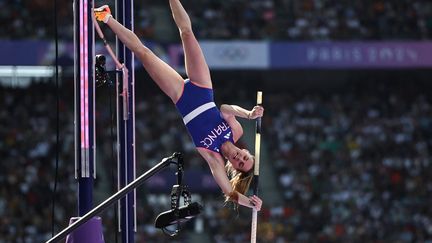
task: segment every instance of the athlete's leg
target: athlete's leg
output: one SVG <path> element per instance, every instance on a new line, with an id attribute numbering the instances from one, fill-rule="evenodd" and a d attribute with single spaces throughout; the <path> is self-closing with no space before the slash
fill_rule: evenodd
<path id="1" fill-rule="evenodd" d="M 187 13 L 181 4 L 179 0 L 170 0 L 169 2 L 174 20 L 179 30 L 183 46 L 185 58 L 185 66 L 186 72 L 190 80 L 203 86 L 211 88 L 212 86 L 210 74 L 208 66 L 206 62 L 203 54 L 198 42 L 193 33 L 190 19 Z"/>
<path id="2" fill-rule="evenodd" d="M 154 54 L 151 50 L 144 46 L 135 33 L 126 28 L 111 16 L 109 17 L 101 17 L 97 16 L 98 21 L 104 21 L 112 30 L 127 48 L 131 50 L 142 63 L 144 67 L 151 77 L 163 91 L 166 94 L 175 102 L 176 102 L 182 93 L 184 82 L 182 77 L 171 67 Z M 95 9 L 96 12 L 99 9 Z"/>

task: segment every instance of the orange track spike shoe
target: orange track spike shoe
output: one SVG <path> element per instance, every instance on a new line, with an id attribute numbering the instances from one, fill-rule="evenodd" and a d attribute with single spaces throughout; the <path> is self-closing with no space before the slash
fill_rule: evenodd
<path id="1" fill-rule="evenodd" d="M 106 23 L 107 23 L 110 17 L 112 17 L 111 12 L 111 11 L 108 5 L 104 5 L 102 6 L 94 9 L 94 12 L 96 20 L 99 21 Z"/>

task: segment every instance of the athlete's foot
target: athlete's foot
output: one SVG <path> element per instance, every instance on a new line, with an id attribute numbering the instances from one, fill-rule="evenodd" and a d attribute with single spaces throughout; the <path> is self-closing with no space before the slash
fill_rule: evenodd
<path id="1" fill-rule="evenodd" d="M 104 5 L 102 6 L 94 9 L 94 12 L 96 20 L 106 23 L 107 23 L 110 17 L 112 17 L 110 9 L 108 5 Z"/>

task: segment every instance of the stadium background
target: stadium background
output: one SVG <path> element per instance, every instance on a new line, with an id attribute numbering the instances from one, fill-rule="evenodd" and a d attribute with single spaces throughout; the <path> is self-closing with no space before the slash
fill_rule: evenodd
<path id="1" fill-rule="evenodd" d="M 264 118 L 261 196 L 264 200 L 264 209 L 260 212 L 258 242 L 432 242 L 431 180 L 432 112 L 431 102 L 432 32 L 432 2 L 424 0 L 335 1 L 331 0 L 253 0 L 203 1 L 183 0 L 185 7 L 191 15 L 196 35 L 200 40 L 211 68 L 217 103 L 237 103 L 249 108 L 254 105 L 256 90 L 263 89 L 266 112 Z M 0 242 L 39 242 L 47 240 L 51 234 L 51 203 L 56 153 L 56 89 L 53 77 L 19 77 L 19 71 L 12 73 L 2 72 L 0 79 L 0 154 Z M 237 211 L 223 204 L 222 194 L 213 182 L 207 166 L 195 151 L 174 106 L 157 88 L 137 62 L 136 79 L 136 124 L 138 173 L 144 171 L 174 151 L 184 151 L 193 199 L 205 204 L 205 212 L 189 224 L 178 238 L 168 238 L 153 228 L 155 215 L 169 208 L 170 176 L 163 174 L 138 190 L 138 242 L 248 242 L 250 227 L 250 212 L 244 209 Z M 0 68 L 23 66 L 51 66 L 54 60 L 53 3 L 47 0 L 0 2 Z M 61 66 L 60 107 L 60 165 L 57 204 L 54 217 L 57 232 L 68 224 L 69 217 L 76 216 L 77 203 L 73 164 L 73 88 L 72 1 L 60 1 L 59 26 Z M 156 53 L 182 72 L 182 56 L 179 50 L 177 33 L 165 1 L 135 0 L 135 31 Z M 113 193 L 115 162 L 112 132 L 112 86 L 97 88 L 97 153 L 98 175 L 95 187 L 95 204 Z M 102 215 L 106 242 L 116 242 L 114 211 L 110 209 Z M 246 144 L 253 141 L 253 123 L 243 122 L 248 132 L 242 142 Z M 115 38 L 109 30 L 104 28 L 107 38 L 114 44 Z M 100 41 L 96 38 L 99 51 L 104 52 Z M 113 2 L 96 1 L 96 5 Z"/>

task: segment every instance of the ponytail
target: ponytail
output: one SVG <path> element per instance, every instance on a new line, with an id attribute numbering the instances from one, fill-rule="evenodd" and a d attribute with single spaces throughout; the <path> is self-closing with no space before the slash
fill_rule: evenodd
<path id="1" fill-rule="evenodd" d="M 233 190 L 229 195 L 225 195 L 225 202 L 232 201 L 237 202 L 239 196 L 234 193 L 236 192 L 241 194 L 245 194 L 248 191 L 253 178 L 253 168 L 247 172 L 244 172 L 234 169 L 231 163 L 232 162 L 227 161 L 225 168 L 228 176 L 229 179 L 230 177 L 230 182 L 232 186 Z"/>

